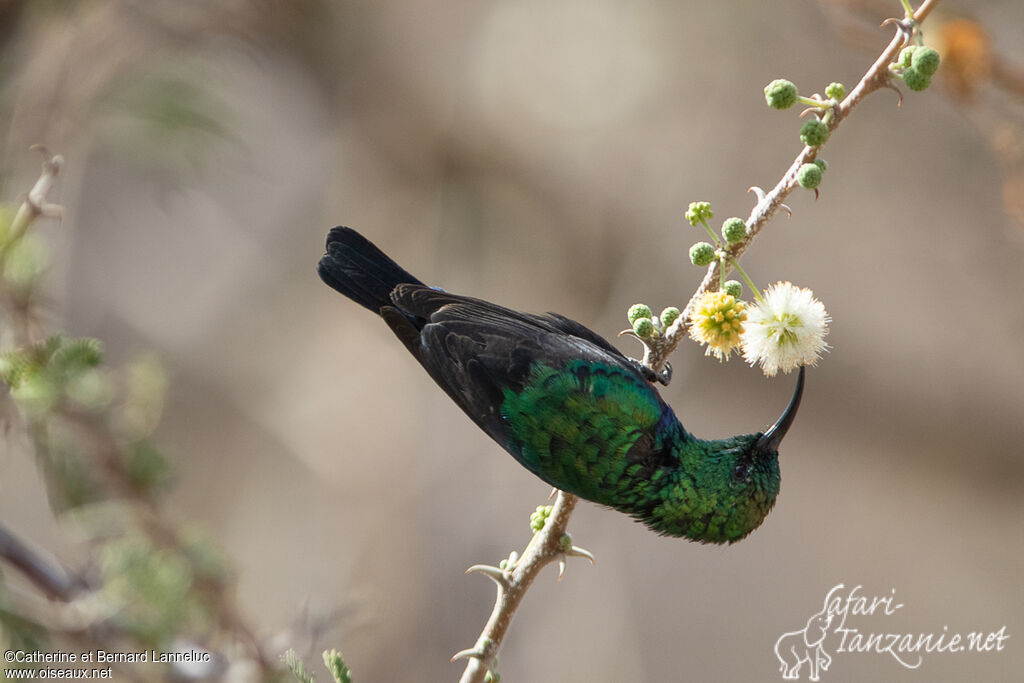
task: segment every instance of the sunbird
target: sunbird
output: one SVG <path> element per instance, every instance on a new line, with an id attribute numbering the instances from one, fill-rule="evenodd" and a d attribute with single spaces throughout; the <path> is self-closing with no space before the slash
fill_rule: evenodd
<path id="1" fill-rule="evenodd" d="M 379 316 L 449 397 L 486 433 L 530 471 L 553 487 L 628 514 L 658 533 L 709 543 L 734 543 L 758 528 L 775 503 L 780 487 L 778 447 L 796 417 L 804 386 L 804 370 L 801 366 L 795 391 L 781 417 L 767 431 L 714 440 L 703 440 L 689 434 L 649 380 L 654 374 L 584 325 L 556 313 L 537 315 L 519 312 L 479 299 L 451 293 L 423 284 L 351 227 L 331 228 L 317 272 L 326 284 Z"/>

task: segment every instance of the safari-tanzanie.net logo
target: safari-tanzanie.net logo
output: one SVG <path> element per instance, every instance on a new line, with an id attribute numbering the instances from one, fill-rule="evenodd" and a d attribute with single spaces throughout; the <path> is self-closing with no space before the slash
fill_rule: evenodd
<path id="1" fill-rule="evenodd" d="M 934 632 L 890 632 L 874 630 L 879 618 L 895 615 L 905 605 L 896 602 L 894 588 L 885 596 L 870 596 L 862 592 L 861 584 L 846 591 L 844 584 L 838 584 L 827 593 L 821 610 L 810 616 L 803 628 L 783 634 L 774 644 L 782 679 L 794 680 L 804 677 L 811 681 L 819 681 L 821 674 L 831 667 L 835 658 L 849 654 L 860 655 L 883 655 L 891 657 L 895 663 L 908 669 L 916 669 L 922 666 L 926 656 L 941 653 L 1002 652 L 1009 637 L 1005 625 L 994 631 L 951 631 L 947 625 Z M 869 625 L 858 624 L 858 618 L 875 617 Z"/>

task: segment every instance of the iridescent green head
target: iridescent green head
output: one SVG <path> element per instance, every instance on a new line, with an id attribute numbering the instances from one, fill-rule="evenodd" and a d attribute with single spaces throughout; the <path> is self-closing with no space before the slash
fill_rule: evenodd
<path id="1" fill-rule="evenodd" d="M 804 385 L 804 371 L 801 367 L 796 389 L 788 406 L 778 420 L 766 432 L 731 437 L 727 439 L 691 442 L 680 454 L 682 466 L 675 471 L 673 481 L 660 487 L 655 506 L 640 506 L 633 514 L 658 533 L 675 536 L 684 536 L 696 541 L 714 543 L 731 543 L 742 539 L 761 524 L 774 505 L 780 486 L 778 449 L 798 410 Z"/>

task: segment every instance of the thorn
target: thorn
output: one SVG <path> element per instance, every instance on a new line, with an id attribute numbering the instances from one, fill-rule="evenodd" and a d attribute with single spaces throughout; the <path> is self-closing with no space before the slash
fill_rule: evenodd
<path id="1" fill-rule="evenodd" d="M 482 651 L 475 648 L 470 648 L 458 652 L 450 658 L 450 662 L 455 662 L 461 659 L 465 659 L 474 658 L 481 659 L 485 656 Z"/>
<path id="2" fill-rule="evenodd" d="M 890 79 L 887 79 L 883 86 L 894 91 L 898 94 L 898 98 L 897 106 L 898 108 L 902 106 L 903 98 L 903 94 L 901 90 L 892 83 Z"/>
<path id="3" fill-rule="evenodd" d="M 557 581 L 561 581 L 564 575 L 566 567 L 566 560 L 565 555 L 562 555 L 559 560 L 559 573 L 558 571 Z"/>
<path id="4" fill-rule="evenodd" d="M 818 188 L 815 188 L 814 190 L 815 196 L 815 200 L 818 200 L 819 196 L 819 192 Z"/>
<path id="5" fill-rule="evenodd" d="M 619 332 L 616 336 L 621 336 L 625 335 L 632 336 L 638 339 L 642 340 L 635 332 L 632 328 L 628 328 Z"/>
<path id="6" fill-rule="evenodd" d="M 559 491 L 559 489 L 555 487 L 553 487 L 547 499 L 547 500 L 551 500 L 556 497 Z"/>
<path id="7" fill-rule="evenodd" d="M 572 546 L 566 554 L 568 556 L 572 556 L 583 557 L 589 560 L 592 565 L 596 562 L 593 554 L 585 549 L 581 548 L 577 546 Z"/>
<path id="8" fill-rule="evenodd" d="M 761 188 L 757 186 L 750 186 L 747 191 L 755 193 L 757 197 L 759 203 L 766 201 L 766 195 L 765 191 Z"/>
<path id="9" fill-rule="evenodd" d="M 792 210 L 787 204 L 783 203 L 780 203 L 780 208 L 784 209 L 789 217 L 791 218 L 793 214 Z"/>
<path id="10" fill-rule="evenodd" d="M 497 567 L 488 565 L 478 564 L 470 567 L 466 570 L 465 574 L 476 573 L 480 573 L 490 578 L 502 589 L 508 590 L 509 584 L 508 578 L 505 571 Z"/>

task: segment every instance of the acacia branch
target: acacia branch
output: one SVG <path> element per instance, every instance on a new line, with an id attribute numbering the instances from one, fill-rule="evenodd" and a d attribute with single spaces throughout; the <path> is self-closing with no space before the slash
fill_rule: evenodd
<path id="1" fill-rule="evenodd" d="M 797 173 L 802 165 L 813 162 L 817 157 L 820 147 L 805 146 L 775 186 L 767 194 L 754 187 L 759 199 L 746 221 L 747 237 L 723 249 L 727 256 L 723 272 L 722 260 L 717 259 L 712 262 L 696 291 L 676 321 L 666 329 L 663 336 L 644 340 L 646 347 L 644 363 L 658 374 L 666 369 L 666 360 L 685 336 L 697 302 L 704 293 L 718 288 L 722 279 L 731 269 L 728 258 L 737 259 L 747 250 L 753 240 L 774 216 L 792 191 L 798 186 Z M 845 98 L 832 110 L 833 114 L 828 123 L 830 135 L 853 109 L 868 95 L 882 88 L 895 88 L 890 81 L 889 64 L 895 61 L 901 49 L 908 43 L 913 25 L 922 22 L 938 4 L 938 0 L 926 0 L 914 14 L 912 20 L 886 21 L 897 26 L 896 33 L 889 44 Z"/>
<path id="2" fill-rule="evenodd" d="M 502 571 L 497 568 L 479 566 L 469 569 L 486 573 L 498 586 L 494 608 L 474 648 L 458 653 L 454 659 L 465 657 L 469 660 L 459 683 L 483 683 L 487 673 L 493 666 L 497 654 L 523 596 L 541 570 L 555 560 L 564 560 L 566 553 L 562 543 L 570 517 L 578 498 L 559 490 L 557 500 L 544 528 L 538 532 L 512 571 Z M 891 88 L 889 66 L 910 39 L 914 25 L 923 22 L 937 4 L 939 0 L 925 0 L 912 17 L 899 21 L 886 21 L 898 27 L 895 36 L 849 94 L 834 109 L 828 124 L 830 135 L 856 105 L 868 95 L 882 88 Z M 790 193 L 798 186 L 796 179 L 798 168 L 817 159 L 818 148 L 808 146 L 801 151 L 776 185 L 766 193 L 754 187 L 759 199 L 746 222 L 748 236 L 725 249 L 728 256 L 736 260 L 745 252 L 754 238 L 774 216 Z M 728 259 L 723 273 L 720 259 L 715 259 L 709 267 L 703 279 L 679 317 L 660 338 L 645 339 L 644 365 L 659 374 L 665 370 L 667 357 L 671 354 L 685 335 L 696 303 L 705 292 L 718 287 L 722 277 L 729 272 Z"/>
<path id="3" fill-rule="evenodd" d="M 494 661 L 519 605 L 530 585 L 544 567 L 556 560 L 564 561 L 567 554 L 586 555 L 585 551 L 567 549 L 564 539 L 569 519 L 578 500 L 576 496 L 559 490 L 551 513 L 544 526 L 533 538 L 524 553 L 512 569 L 503 571 L 495 567 L 475 566 L 466 572 L 478 571 L 487 575 L 497 584 L 497 596 L 493 610 L 474 648 L 458 653 L 453 659 L 468 658 L 467 665 L 459 683 L 483 683 L 487 672 L 494 667 Z"/>

